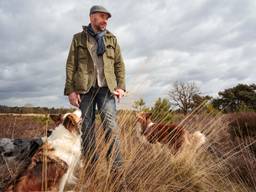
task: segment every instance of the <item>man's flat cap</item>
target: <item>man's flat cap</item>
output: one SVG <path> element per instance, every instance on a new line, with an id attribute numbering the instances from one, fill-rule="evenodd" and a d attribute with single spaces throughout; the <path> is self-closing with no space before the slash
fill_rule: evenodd
<path id="1" fill-rule="evenodd" d="M 97 5 L 95 5 L 91 7 L 90 11 L 90 15 L 97 12 L 100 12 L 108 14 L 109 18 L 111 17 L 111 13 L 105 8 L 103 6 Z"/>

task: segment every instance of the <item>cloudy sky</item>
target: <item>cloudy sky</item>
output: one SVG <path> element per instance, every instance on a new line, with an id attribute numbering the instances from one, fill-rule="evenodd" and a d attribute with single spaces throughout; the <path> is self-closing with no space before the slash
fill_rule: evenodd
<path id="1" fill-rule="evenodd" d="M 1 46 L 0 53 L 0 105 L 21 106 L 28 103 L 37 106 L 60 107 L 69 107 L 68 100 L 63 94 L 65 78 L 65 64 L 70 44 L 73 34 L 81 31 L 81 26 L 88 24 L 88 13 L 91 6 L 95 4 L 103 5 L 111 12 L 113 17 L 109 21 L 108 29 L 117 36 L 126 65 L 127 83 L 128 96 L 122 100 L 118 107 L 129 107 L 135 99 L 144 98 L 147 105 L 151 105 L 158 97 L 166 97 L 171 86 L 175 81 L 196 82 L 202 93 L 214 96 L 221 90 L 234 86 L 239 83 L 256 83 L 256 0 L 161 0 L 157 1 L 149 0 L 131 1 L 109 0 L 100 1 L 64 0 L 0 0 L 0 42 Z"/>

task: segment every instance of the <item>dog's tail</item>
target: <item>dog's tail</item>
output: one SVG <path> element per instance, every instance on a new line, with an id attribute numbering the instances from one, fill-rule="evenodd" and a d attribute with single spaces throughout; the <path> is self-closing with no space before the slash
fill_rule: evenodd
<path id="1" fill-rule="evenodd" d="M 201 147 L 206 141 L 206 136 L 202 133 L 199 131 L 195 131 L 193 134 L 193 143 L 195 147 L 195 149 L 197 149 Z"/>

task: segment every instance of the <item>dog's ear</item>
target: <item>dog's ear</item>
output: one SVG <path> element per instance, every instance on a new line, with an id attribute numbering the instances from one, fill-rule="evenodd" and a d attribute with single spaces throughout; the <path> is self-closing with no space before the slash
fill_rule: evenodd
<path id="1" fill-rule="evenodd" d="M 62 115 L 60 114 L 50 114 L 50 118 L 54 121 L 55 125 L 59 125 L 62 121 Z"/>
<path id="2" fill-rule="evenodd" d="M 77 122 L 76 121 L 75 117 L 71 114 L 70 114 L 66 116 L 63 122 L 64 127 L 67 127 L 65 128 L 72 132 L 77 131 L 79 131 Z"/>
<path id="3" fill-rule="evenodd" d="M 145 115 L 146 120 L 147 119 L 151 117 L 152 115 L 152 113 L 150 112 L 146 112 Z"/>

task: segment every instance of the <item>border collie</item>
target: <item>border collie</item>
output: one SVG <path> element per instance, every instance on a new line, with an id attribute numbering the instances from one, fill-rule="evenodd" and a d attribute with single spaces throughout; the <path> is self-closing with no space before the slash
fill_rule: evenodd
<path id="1" fill-rule="evenodd" d="M 39 147 L 31 159 L 31 162 L 25 169 L 17 178 L 14 182 L 7 187 L 5 191 L 9 192 L 13 191 L 14 192 L 42 191 L 63 191 L 66 183 L 73 183 L 77 180 L 73 175 L 74 170 L 80 159 L 81 153 L 81 110 L 77 110 L 72 113 L 68 113 L 64 115 L 50 115 L 50 116 L 58 126 L 54 128 L 50 136 L 43 138 L 43 145 Z"/>
<path id="2" fill-rule="evenodd" d="M 143 143 L 144 142 L 148 142 L 154 144 L 158 144 L 167 145 L 171 150 L 174 154 L 182 150 L 185 146 L 189 146 L 195 149 L 195 150 L 202 146 L 206 141 L 206 138 L 204 134 L 203 134 L 199 131 L 197 131 L 191 134 L 187 130 L 182 127 L 175 124 L 173 124 L 153 123 L 151 119 L 150 120 L 151 113 L 141 112 L 136 115 L 137 119 L 137 120 L 140 124 L 140 125 L 137 129 L 137 135 Z"/>

